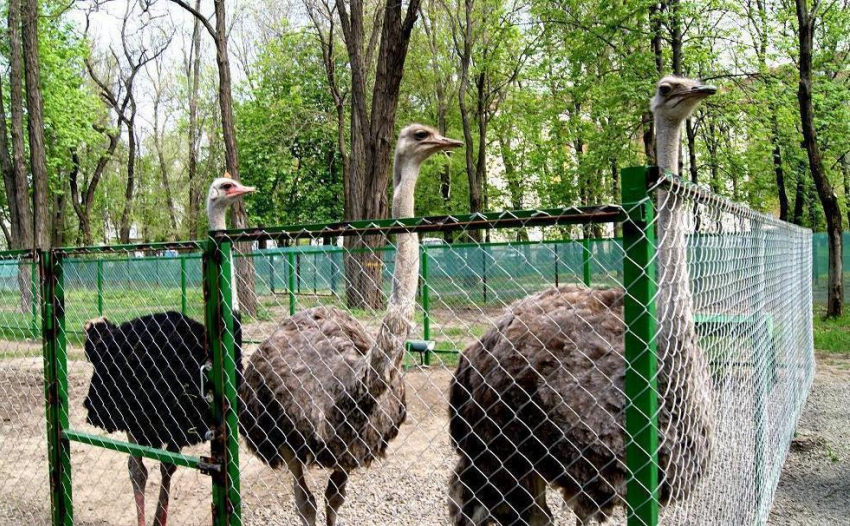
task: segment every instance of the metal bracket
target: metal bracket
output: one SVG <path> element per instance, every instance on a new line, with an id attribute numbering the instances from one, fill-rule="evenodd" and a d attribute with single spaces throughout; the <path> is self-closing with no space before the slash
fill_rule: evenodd
<path id="1" fill-rule="evenodd" d="M 649 213 L 648 208 L 650 203 L 646 201 L 634 203 L 623 203 L 623 207 L 629 222 L 638 223 L 646 223 L 649 219 Z"/>
<path id="2" fill-rule="evenodd" d="M 208 457 L 201 457 L 201 461 L 198 465 L 198 468 L 201 473 L 207 475 L 212 476 L 220 474 L 222 471 L 222 467 L 220 463 L 216 462 L 214 458 Z"/>

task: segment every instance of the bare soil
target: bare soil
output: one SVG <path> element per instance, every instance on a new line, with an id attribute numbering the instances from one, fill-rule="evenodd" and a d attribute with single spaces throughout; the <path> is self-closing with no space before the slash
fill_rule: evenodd
<path id="1" fill-rule="evenodd" d="M 448 441 L 446 396 L 452 370 L 439 367 L 411 370 L 405 375 L 409 415 L 398 438 L 391 444 L 386 459 L 353 474 L 348 487 L 348 500 L 341 510 L 341 521 L 347 526 L 447 524 L 445 485 L 454 460 Z M 769 521 L 770 525 L 838 525 L 850 523 L 850 356 L 820 355 L 814 384 L 781 477 Z M 41 526 L 50 523 L 41 357 L 14 358 L 10 342 L 0 342 L 5 357 L 0 362 L 0 495 L 0 526 Z M 76 525 L 121 526 L 135 523 L 135 513 L 127 468 L 127 455 L 72 443 L 73 494 Z M 268 469 L 244 448 L 240 449 L 245 523 L 250 525 L 281 526 L 297 525 L 289 473 Z M 209 478 L 191 469 L 178 468 L 173 481 L 170 524 L 177 526 L 210 524 Z M 74 429 L 95 433 L 99 431 L 86 425 L 82 406 L 92 369 L 84 360 L 69 361 L 70 424 Z M 160 478 L 156 462 L 146 461 L 150 472 L 147 493 L 150 524 Z M 573 525 L 574 518 L 554 492 L 548 496 L 558 524 Z M 327 473 L 311 470 L 308 481 L 321 503 Z M 183 453 L 206 455 L 208 446 L 201 445 Z M 19 353 L 38 346 L 20 346 Z M 620 515 L 613 522 L 622 522 Z"/>

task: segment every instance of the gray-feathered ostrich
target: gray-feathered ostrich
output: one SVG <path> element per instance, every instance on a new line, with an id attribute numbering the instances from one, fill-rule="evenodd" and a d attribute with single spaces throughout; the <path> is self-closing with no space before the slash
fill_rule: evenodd
<path id="1" fill-rule="evenodd" d="M 87 422 L 108 432 L 125 431 L 130 442 L 177 452 L 185 447 L 204 442 L 208 431 L 213 425 L 210 409 L 200 385 L 200 368 L 212 358 L 206 343 L 205 325 L 177 312 L 169 311 L 144 316 L 116 325 L 102 317 L 85 323 L 85 352 L 94 369 L 84 406 L 87 410 Z M 207 205 L 211 230 L 225 229 L 225 210 L 241 196 L 255 190 L 223 176 L 213 181 L 209 191 Z M 145 526 L 145 489 L 148 473 L 141 457 L 130 456 L 129 471 L 135 499 L 138 526 Z M 160 492 L 154 522 L 155 526 L 166 526 L 171 478 L 176 468 L 173 464 L 162 463 Z M 238 298 L 234 287 L 234 318 L 237 360 L 237 369 L 241 375 L 241 324 L 238 308 Z"/>
<path id="2" fill-rule="evenodd" d="M 450 435 L 459 459 L 450 480 L 449 510 L 454 525 L 549 525 L 553 520 L 544 495 L 549 484 L 560 490 L 582 525 L 593 519 L 603 522 L 624 500 L 628 475 L 625 465 L 625 431 L 623 290 L 565 286 L 544 291 L 519 301 L 477 342 L 464 351 L 450 388 Z M 705 470 L 712 445 L 711 384 L 707 362 L 697 346 L 686 262 L 685 228 L 688 210 L 676 195 L 659 190 L 659 215 L 658 373 L 661 504 L 686 497 Z M 666 170 L 677 172 L 681 125 L 702 99 L 716 92 L 714 88 L 686 78 L 663 77 L 651 104 L 657 131 L 658 164 Z"/>
<path id="3" fill-rule="evenodd" d="M 296 505 L 302 524 L 313 526 L 316 521 L 317 504 L 307 485 L 304 475 L 304 466 L 318 466 L 332 470 L 325 495 L 327 525 L 333 526 L 344 499 L 349 472 L 360 467 L 368 467 L 374 459 L 384 456 L 389 441 L 395 437 L 406 416 L 405 388 L 399 367 L 413 319 L 419 268 L 419 250 L 417 234 L 397 234 L 392 289 L 386 312 L 376 335 L 370 335 L 348 312 L 332 307 L 317 307 L 303 311 L 285 320 L 251 357 L 245 368 L 244 382 L 240 391 L 243 407 L 240 416 L 240 426 L 251 450 L 273 468 L 286 465 L 293 475 Z M 421 163 L 434 153 L 462 146 L 461 142 L 446 138 L 431 127 L 415 124 L 401 130 L 396 148 L 394 166 L 392 215 L 396 218 L 413 216 L 414 211 L 414 191 Z"/>

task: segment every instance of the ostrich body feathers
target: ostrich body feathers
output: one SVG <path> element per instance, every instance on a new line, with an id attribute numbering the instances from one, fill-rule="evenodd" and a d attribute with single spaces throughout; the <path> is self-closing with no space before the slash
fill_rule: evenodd
<path id="1" fill-rule="evenodd" d="M 212 357 L 206 345 L 206 330 L 204 325 L 178 312 L 170 311 L 139 317 L 116 326 L 104 319 L 86 324 L 85 352 L 94 369 L 84 406 L 87 411 L 87 422 L 108 432 L 125 431 L 139 444 L 152 447 L 170 446 L 178 449 L 205 441 L 205 435 L 213 424 L 209 405 L 201 392 L 200 369 Z M 241 349 L 236 345 L 237 376 L 241 375 Z M 241 343 L 241 325 L 236 318 L 236 341 Z"/>
<path id="2" fill-rule="evenodd" d="M 288 449 L 304 464 L 347 470 L 368 466 L 374 459 L 384 455 L 389 441 L 395 437 L 406 416 L 404 383 L 395 360 L 376 380 L 383 388 L 370 385 L 369 352 L 375 352 L 373 339 L 348 312 L 332 307 L 317 307 L 300 312 L 285 320 L 251 357 L 247 365 L 241 393 L 244 406 L 239 418 L 249 448 L 274 468 L 284 462 L 282 448 Z"/>
<path id="3" fill-rule="evenodd" d="M 628 474 L 625 464 L 625 423 L 623 290 L 567 286 L 550 289 L 518 301 L 481 339 L 464 351 L 450 388 L 450 435 L 460 459 L 450 482 L 450 509 L 455 525 L 464 524 L 483 508 L 500 524 L 527 524 L 536 506 L 532 487 L 535 476 L 560 489 L 569 505 L 583 521 L 592 518 L 604 520 L 615 506 L 622 503 Z M 703 421 L 697 418 L 687 422 L 673 420 L 688 417 L 690 407 L 679 407 L 671 420 L 671 405 L 684 403 L 680 382 L 671 382 L 666 374 L 677 351 L 664 353 L 659 364 L 659 391 L 663 397 L 659 413 L 660 445 L 659 456 L 662 503 L 688 494 L 706 463 L 710 429 L 698 427 Z"/>

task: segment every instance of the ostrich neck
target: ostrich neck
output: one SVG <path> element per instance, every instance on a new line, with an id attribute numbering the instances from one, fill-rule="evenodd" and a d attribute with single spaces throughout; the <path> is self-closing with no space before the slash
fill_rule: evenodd
<path id="1" fill-rule="evenodd" d="M 365 383 L 372 397 L 376 397 L 383 393 L 392 382 L 392 378 L 404 354 L 404 345 L 410 333 L 415 306 L 415 297 L 419 272 L 419 251 L 417 234 L 409 233 L 396 235 L 396 251 L 392 287 L 387 309 L 369 356 Z M 394 189 L 392 209 L 392 218 L 411 217 L 414 212 L 414 190 L 419 171 L 419 163 L 414 161 L 402 162 L 397 154 L 394 170 Z"/>
<path id="2" fill-rule="evenodd" d="M 226 207 L 208 204 L 208 213 L 209 229 L 214 231 L 227 229 L 226 220 Z M 232 310 L 235 316 L 240 310 L 238 294 L 238 284 L 236 275 L 235 262 L 230 267 L 230 278 L 232 298 Z"/>
<path id="3" fill-rule="evenodd" d="M 693 313 L 693 300 L 687 264 L 687 231 L 690 220 L 690 209 L 678 193 L 659 190 L 657 194 L 658 205 L 657 228 L 658 279 L 657 316 L 659 323 L 657 343 L 658 363 L 658 393 L 663 398 L 660 425 L 680 430 L 689 440 L 675 439 L 665 433 L 663 438 L 672 458 L 693 458 L 698 465 L 706 460 L 713 435 L 712 386 L 709 366 L 705 356 L 699 348 Z M 657 155 L 659 167 L 674 174 L 678 172 L 678 165 L 681 123 L 656 117 L 657 143 Z M 678 487 L 684 487 L 687 477 L 673 474 L 670 479 L 671 491 L 676 492 Z"/>
<path id="4" fill-rule="evenodd" d="M 390 308 L 412 309 L 414 304 L 419 272 L 419 250 L 417 234 L 397 234 L 396 239 L 396 253 L 392 286 L 389 302 Z M 414 195 L 416 182 L 419 172 L 420 164 L 415 161 L 401 161 L 396 158 L 394 177 L 394 190 L 392 208 L 392 218 L 410 217 L 414 216 Z"/>
<path id="5" fill-rule="evenodd" d="M 682 200 L 677 194 L 662 190 L 657 192 L 658 216 L 659 293 L 658 306 L 662 336 L 668 336 L 683 330 L 685 334 L 693 334 L 694 327 L 691 310 L 691 297 L 686 256 L 686 233 L 687 213 Z M 674 173 L 678 172 L 679 145 L 681 136 L 681 122 L 656 117 L 657 143 L 657 153 L 659 168 Z"/>

